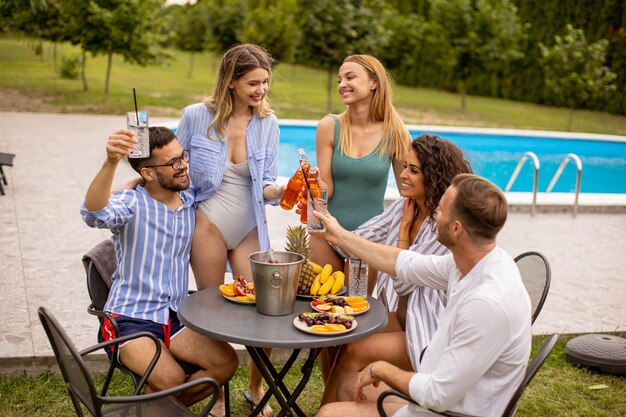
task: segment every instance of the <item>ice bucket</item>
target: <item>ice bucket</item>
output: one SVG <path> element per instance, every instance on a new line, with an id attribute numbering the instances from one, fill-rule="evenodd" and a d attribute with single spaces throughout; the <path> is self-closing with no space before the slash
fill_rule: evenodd
<path id="1" fill-rule="evenodd" d="M 269 263 L 267 252 L 263 251 L 253 253 L 248 257 L 250 261 L 256 295 L 256 308 L 259 313 L 272 316 L 277 316 L 286 315 L 292 313 L 294 308 L 298 284 L 298 280 L 302 263 L 304 259 L 302 255 L 291 252 L 273 252 L 278 263 Z"/>

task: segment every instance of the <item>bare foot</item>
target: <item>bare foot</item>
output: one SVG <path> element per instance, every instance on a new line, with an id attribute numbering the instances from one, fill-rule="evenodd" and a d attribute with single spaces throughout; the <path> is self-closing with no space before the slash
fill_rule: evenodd
<path id="1" fill-rule="evenodd" d="M 262 387 L 254 388 L 249 388 L 244 391 L 244 396 L 253 409 L 256 407 L 256 406 L 262 399 L 265 394 L 265 392 Z M 258 417 L 272 417 L 273 411 L 269 404 L 266 404 L 258 415 Z"/>

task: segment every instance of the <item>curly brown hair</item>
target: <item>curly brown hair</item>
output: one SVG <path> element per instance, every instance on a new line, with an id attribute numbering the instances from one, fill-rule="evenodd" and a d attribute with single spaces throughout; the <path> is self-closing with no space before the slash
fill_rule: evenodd
<path id="1" fill-rule="evenodd" d="M 434 220 L 434 215 L 440 200 L 456 175 L 464 173 L 473 173 L 470 164 L 465 158 L 460 148 L 450 141 L 435 135 L 427 134 L 423 134 L 412 141 L 412 148 L 420 164 L 424 179 L 424 187 L 426 192 L 425 201 L 425 206 L 429 216 Z"/>

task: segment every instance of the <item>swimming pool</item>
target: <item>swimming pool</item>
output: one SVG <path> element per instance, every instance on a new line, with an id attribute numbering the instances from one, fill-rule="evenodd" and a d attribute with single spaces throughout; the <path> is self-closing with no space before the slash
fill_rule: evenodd
<path id="1" fill-rule="evenodd" d="M 412 138 L 416 137 L 423 133 L 433 133 L 450 140 L 461 148 L 470 162 L 475 173 L 491 180 L 503 190 L 523 153 L 532 150 L 537 156 L 541 165 L 540 170 L 538 192 L 544 192 L 562 160 L 569 153 L 576 153 L 583 162 L 581 193 L 626 194 L 626 137 L 572 133 L 520 130 L 459 128 L 436 126 L 408 125 Z M 293 120 L 283 120 L 280 125 L 279 176 L 290 177 L 297 167 L 297 148 L 304 148 L 309 159 L 315 165 L 315 127 L 317 122 Z M 574 162 L 570 160 L 552 191 L 557 192 L 571 192 L 575 191 L 576 169 Z M 515 192 L 531 192 L 534 170 L 530 161 L 526 162 L 510 191 Z M 395 188 L 395 181 L 391 172 L 388 188 Z"/>

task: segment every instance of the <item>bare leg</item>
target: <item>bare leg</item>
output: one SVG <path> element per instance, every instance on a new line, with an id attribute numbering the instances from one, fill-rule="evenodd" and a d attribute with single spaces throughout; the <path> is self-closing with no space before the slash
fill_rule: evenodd
<path id="1" fill-rule="evenodd" d="M 343 261 L 333 250 L 320 233 L 310 233 L 310 260 L 323 266 L 326 264 L 331 264 L 333 271 L 343 271 L 344 268 Z"/>
<path id="2" fill-rule="evenodd" d="M 237 355 L 233 348 L 227 343 L 214 340 L 199 334 L 187 328 L 185 328 L 172 339 L 170 345 L 170 352 L 176 358 L 198 366 L 202 369 L 187 377 L 187 381 L 192 381 L 198 378 L 207 376 L 213 378 L 221 385 L 227 383 L 234 374 L 238 366 L 238 360 Z M 187 402 L 180 400 L 186 404 L 192 404 L 204 398 L 212 392 L 210 389 L 199 389 L 194 392 L 185 392 Z M 214 408 L 221 408 L 221 405 Z"/>
<path id="3" fill-rule="evenodd" d="M 250 262 L 248 258 L 249 255 L 260 250 L 258 238 L 258 233 L 257 228 L 254 228 L 237 246 L 230 251 L 229 256 L 229 260 L 234 274 L 241 274 L 248 280 L 252 281 L 252 272 Z M 265 393 L 262 376 L 255 364 L 251 362 L 250 367 L 250 373 L 248 389 L 254 403 L 258 405 Z M 266 405 L 260 415 L 263 417 L 270 417 L 273 413 L 270 406 Z M 271 353 L 271 349 L 264 349 L 268 357 Z"/>
<path id="4" fill-rule="evenodd" d="M 326 383 L 325 390 L 322 399 L 322 404 L 334 402 L 338 401 L 338 388 L 345 376 L 352 372 L 357 372 L 365 368 L 368 364 L 377 360 L 382 360 L 387 361 L 403 369 L 412 370 L 412 366 L 405 347 L 405 332 L 393 332 L 391 333 L 380 333 L 373 335 L 354 343 L 343 345 L 340 355 L 335 362 L 330 375 Z"/>
<path id="5" fill-rule="evenodd" d="M 209 220 L 200 210 L 196 210 L 196 224 L 193 238 L 190 263 L 194 274 L 198 290 L 220 285 L 224 283 L 224 276 L 226 268 L 227 254 L 227 248 L 221 233 L 214 223 Z"/>

